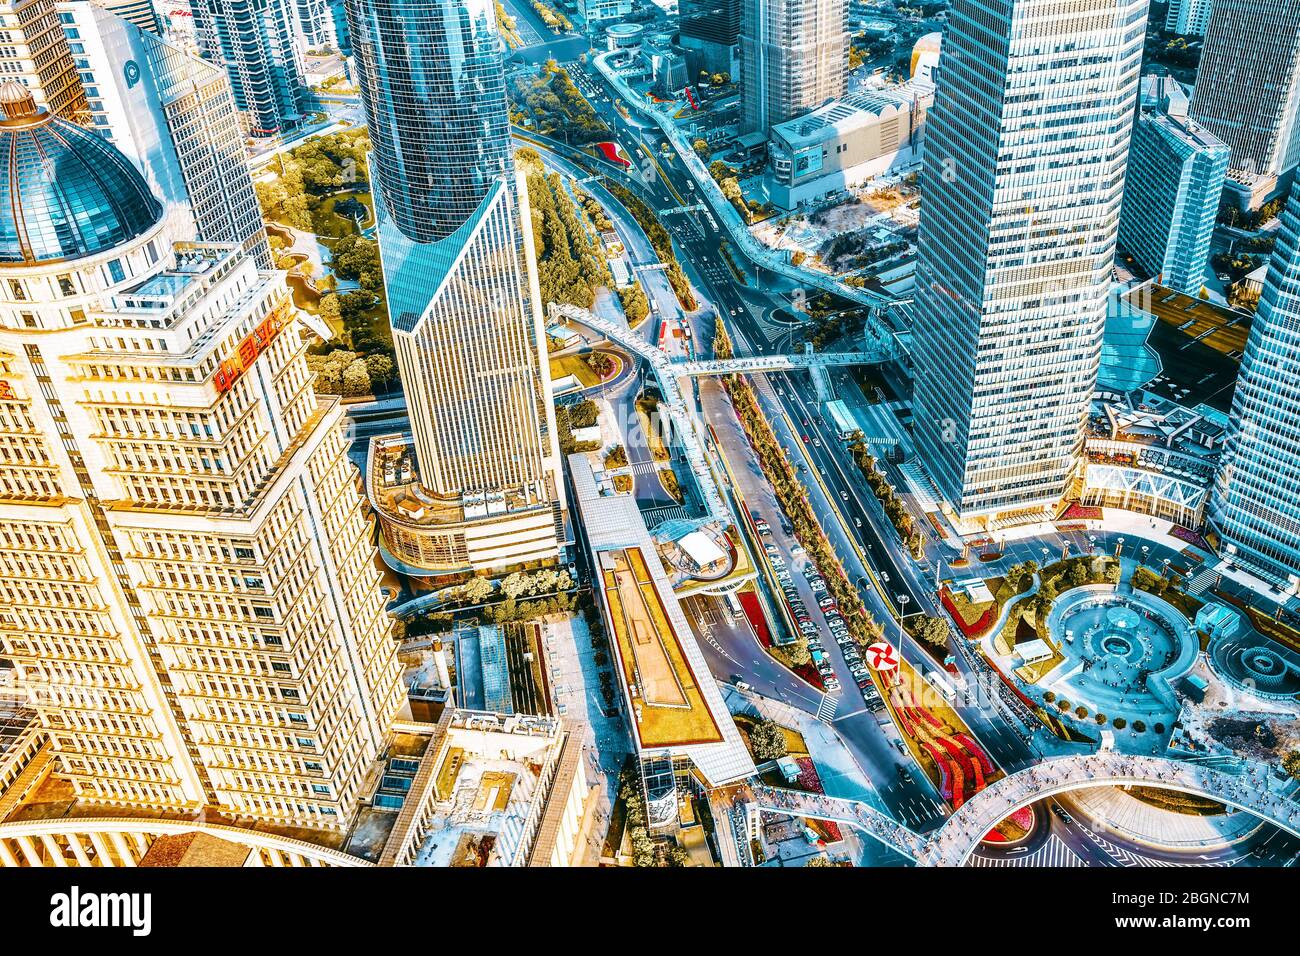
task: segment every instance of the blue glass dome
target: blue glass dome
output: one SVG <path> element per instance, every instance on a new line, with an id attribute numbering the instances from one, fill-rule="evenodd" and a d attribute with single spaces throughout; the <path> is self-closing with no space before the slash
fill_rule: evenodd
<path id="1" fill-rule="evenodd" d="M 163 210 L 138 172 L 120 152 L 94 133 L 37 109 L 30 92 L 21 84 L 11 80 L 0 85 L 0 263 L 36 263 L 72 259 L 110 250 L 149 230 L 160 218 Z"/>

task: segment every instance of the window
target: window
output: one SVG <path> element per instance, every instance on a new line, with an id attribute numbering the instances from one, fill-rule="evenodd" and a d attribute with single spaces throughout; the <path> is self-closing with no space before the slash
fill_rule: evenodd
<path id="1" fill-rule="evenodd" d="M 71 296 L 76 294 L 76 288 L 70 275 L 65 274 L 57 276 L 57 282 L 61 295 L 66 296 Z"/>
<path id="2" fill-rule="evenodd" d="M 112 259 L 108 264 L 109 271 L 111 279 L 115 284 L 125 280 L 126 275 L 120 259 Z"/>
<path id="3" fill-rule="evenodd" d="M 9 283 L 10 292 L 13 298 L 18 301 L 26 301 L 27 297 L 24 286 L 20 280 L 10 278 Z"/>

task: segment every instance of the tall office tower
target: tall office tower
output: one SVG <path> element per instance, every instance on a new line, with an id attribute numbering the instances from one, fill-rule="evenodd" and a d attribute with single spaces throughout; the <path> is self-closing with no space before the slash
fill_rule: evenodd
<path id="1" fill-rule="evenodd" d="M 1231 424 L 1211 506 L 1211 519 L 1220 534 L 1224 554 L 1294 591 L 1300 583 L 1300 455 L 1300 420 L 1295 412 L 1300 405 L 1300 201 L 1292 197 L 1282 216 L 1281 226 L 1242 361 L 1231 410 Z"/>
<path id="2" fill-rule="evenodd" d="M 1214 0 L 1189 112 L 1189 116 L 1232 148 L 1228 185 L 1235 186 L 1241 206 L 1255 209 L 1277 191 L 1278 181 L 1300 161 L 1300 138 L 1297 134 L 1297 115 L 1300 110 L 1300 4 L 1292 0 Z"/>
<path id="3" fill-rule="evenodd" d="M 222 65 L 229 78 L 237 107 L 246 115 L 249 135 L 256 137 L 270 137 L 291 128 L 301 120 L 307 94 L 299 52 L 295 43 L 295 19 L 289 5 L 292 0 L 190 0 L 199 49 L 208 60 Z"/>
<path id="4" fill-rule="evenodd" d="M 4 64 L 3 79 L 19 81 L 31 90 L 38 105 L 58 116 L 83 123 L 86 113 L 86 101 L 73 58 L 55 9 L 56 0 L 0 0 L 0 61 Z"/>
<path id="5" fill-rule="evenodd" d="M 0 656 L 11 658 L 53 744 L 58 770 L 82 800 L 170 810 L 213 807 L 229 814 L 315 827 L 346 826 L 403 695 L 365 504 L 358 494 L 338 404 L 315 397 L 297 314 L 281 273 L 261 271 L 237 246 L 194 242 L 190 222 L 159 203 L 125 157 L 89 131 L 39 112 L 21 85 L 0 85 L 0 143 L 8 187 L 0 195 L 0 520 Z"/>
<path id="6" fill-rule="evenodd" d="M 349 21 L 359 83 L 370 129 L 379 241 L 398 362 L 410 413 L 419 480 L 406 491 L 371 486 L 390 552 L 408 565 L 434 574 L 493 569 L 556 559 L 564 530 L 562 484 L 527 190 L 513 167 L 504 81 L 504 51 L 491 0 L 350 0 Z M 372 483 L 384 469 L 371 467 Z"/>
<path id="7" fill-rule="evenodd" d="M 99 6 L 142 29 L 155 34 L 161 34 L 163 28 L 152 0 L 92 0 Z"/>
<path id="8" fill-rule="evenodd" d="M 60 0 L 58 10 L 86 90 L 91 127 L 130 159 L 162 202 L 181 206 L 193 216 L 199 240 L 240 243 L 266 269 L 272 265 L 261 213 L 247 163 L 243 133 L 225 70 L 100 7 L 82 0 Z"/>
<path id="9" fill-rule="evenodd" d="M 1036 512 L 1060 500 L 1075 473 L 1099 360 L 1142 49 L 1147 0 L 996 0 L 991 7 L 977 0 L 956 0 L 947 26 L 934 106 L 928 115 L 923 175 L 926 199 L 920 225 L 914 346 L 917 446 L 941 493 L 963 517 L 981 523 L 1008 512 Z"/>
<path id="10" fill-rule="evenodd" d="M 295 33 L 300 53 L 328 48 L 336 48 L 337 41 L 334 30 L 334 21 L 329 0 L 291 0 L 291 7 L 295 24 Z"/>
<path id="11" fill-rule="evenodd" d="M 771 126 L 803 114 L 845 93 L 849 42 L 847 26 L 847 0 L 742 0 L 741 34 L 742 100 L 742 124 L 744 132 L 765 134 Z"/>
<path id="12" fill-rule="evenodd" d="M 1133 131 L 1118 236 L 1120 246 L 1135 257 L 1148 274 L 1159 276 L 1163 285 L 1196 296 L 1202 288 L 1230 154 L 1229 147 L 1208 131 L 1186 117 L 1186 97 L 1176 90 L 1173 98 L 1163 98 L 1149 108 L 1139 108 Z"/>
<path id="13" fill-rule="evenodd" d="M 741 0 L 679 0 L 679 44 L 686 51 L 693 81 L 700 70 L 729 73 L 733 78 L 737 78 L 741 21 Z"/>
<path id="14" fill-rule="evenodd" d="M 1205 36 L 1208 24 L 1213 0 L 1170 0 L 1164 26 L 1167 31 L 1184 35 Z"/>

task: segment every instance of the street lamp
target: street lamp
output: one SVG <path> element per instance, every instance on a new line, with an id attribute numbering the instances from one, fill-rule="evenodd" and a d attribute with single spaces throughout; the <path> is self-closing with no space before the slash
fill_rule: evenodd
<path id="1" fill-rule="evenodd" d="M 1150 547 L 1145 545 L 1141 547 L 1142 555 L 1142 563 L 1145 564 L 1149 555 Z"/>
<path id="2" fill-rule="evenodd" d="M 1117 558 L 1121 555 L 1124 543 L 1124 537 L 1120 536 L 1117 540 L 1117 545 L 1115 554 Z"/>
<path id="3" fill-rule="evenodd" d="M 905 608 L 910 599 L 909 595 L 905 594 L 896 594 L 896 599 L 900 607 L 899 615 L 900 625 L 905 615 Z"/>

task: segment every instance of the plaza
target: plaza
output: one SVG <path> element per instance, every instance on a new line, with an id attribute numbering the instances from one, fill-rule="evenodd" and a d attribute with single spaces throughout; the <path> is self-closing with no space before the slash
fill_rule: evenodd
<path id="1" fill-rule="evenodd" d="M 1038 679 L 1026 682 L 1027 692 L 1069 717 L 1077 717 L 1083 707 L 1084 732 L 1090 736 L 1118 717 L 1130 725 L 1140 721 L 1160 733 L 1175 722 L 1180 706 L 1172 687 L 1173 682 L 1192 669 L 1200 646 L 1188 620 L 1177 608 L 1157 596 L 1124 585 L 1094 584 L 1070 589 L 1055 601 L 1045 623 L 1049 641 L 1043 643 L 1056 659 Z M 1027 645 L 1016 646 L 1018 656 Z"/>

